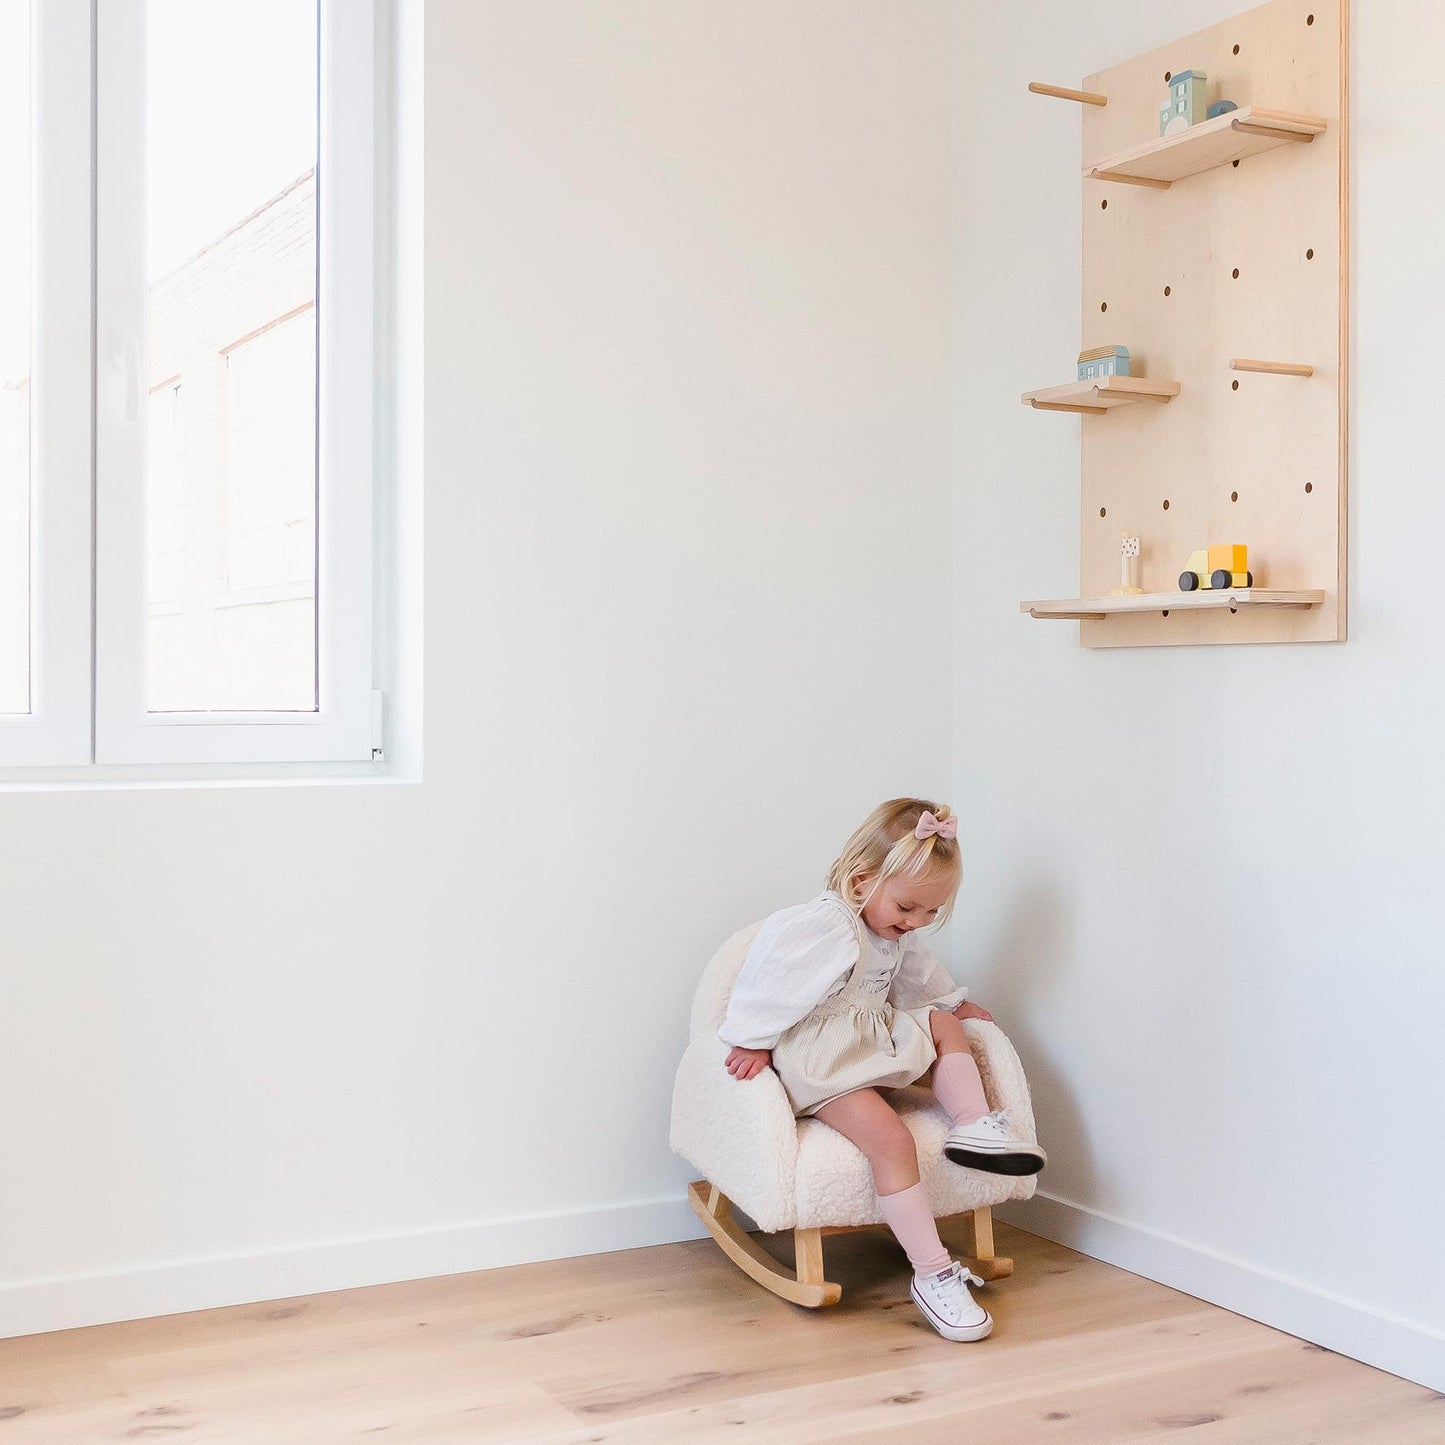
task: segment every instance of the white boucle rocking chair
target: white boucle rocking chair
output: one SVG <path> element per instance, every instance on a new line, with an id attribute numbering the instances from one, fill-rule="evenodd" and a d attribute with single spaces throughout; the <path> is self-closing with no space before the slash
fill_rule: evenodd
<path id="1" fill-rule="evenodd" d="M 824 1277 L 822 1236 L 881 1225 L 883 1218 L 866 1158 L 850 1141 L 815 1118 L 796 1119 L 779 1080 L 770 1068 L 744 1083 L 731 1078 L 723 1065 L 729 1049 L 717 1036 L 737 976 L 760 924 L 735 933 L 717 952 L 703 974 L 693 1001 L 689 1042 L 677 1072 L 672 1105 L 671 1146 L 705 1177 L 689 1186 L 690 1203 L 722 1250 L 750 1277 L 791 1303 L 813 1308 L 838 1303 L 842 1288 Z M 898 1091 L 891 1100 L 917 1140 L 922 1180 L 937 1218 L 971 1215 L 970 1269 L 987 1281 L 1011 1274 L 1013 1260 L 994 1255 L 991 1206 L 1034 1195 L 1036 1177 L 995 1175 L 957 1166 L 943 1156 L 942 1143 L 950 1121 L 929 1090 L 913 1088 Z M 1028 1087 L 1017 1055 L 1004 1033 L 992 1023 L 969 1019 L 965 1025 L 991 1107 L 1009 1109 L 1013 1130 L 1030 1141 L 1037 1138 Z M 734 1205 L 766 1233 L 793 1230 L 796 1266 L 791 1272 L 745 1231 L 734 1213 Z"/>

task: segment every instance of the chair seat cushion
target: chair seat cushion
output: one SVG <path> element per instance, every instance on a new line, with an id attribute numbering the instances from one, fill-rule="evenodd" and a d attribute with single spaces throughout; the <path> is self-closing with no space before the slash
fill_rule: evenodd
<path id="1" fill-rule="evenodd" d="M 801 1228 L 874 1224 L 884 1222 L 865 1155 L 842 1135 L 816 1119 L 798 1120 L 798 1150 L 796 1166 L 796 1224 Z M 1013 1177 L 990 1174 L 956 1165 L 941 1152 L 950 1121 L 929 1090 L 912 1087 L 891 1094 L 891 1101 L 917 1141 L 922 1180 L 936 1218 L 1032 1196 L 1036 1180 L 1031 1176 Z"/>

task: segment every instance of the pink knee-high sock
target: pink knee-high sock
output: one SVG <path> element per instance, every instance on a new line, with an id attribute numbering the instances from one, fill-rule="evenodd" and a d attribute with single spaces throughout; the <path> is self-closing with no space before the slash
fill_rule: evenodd
<path id="1" fill-rule="evenodd" d="M 885 1220 L 903 1247 L 916 1273 L 921 1275 L 939 1272 L 949 1267 L 951 1258 L 938 1233 L 935 1221 L 921 1182 L 904 1190 L 879 1197 Z"/>
<path id="2" fill-rule="evenodd" d="M 935 1064 L 933 1080 L 934 1093 L 956 1124 L 968 1125 L 975 1122 L 989 1112 L 979 1069 L 971 1053 L 956 1051 L 942 1054 Z"/>

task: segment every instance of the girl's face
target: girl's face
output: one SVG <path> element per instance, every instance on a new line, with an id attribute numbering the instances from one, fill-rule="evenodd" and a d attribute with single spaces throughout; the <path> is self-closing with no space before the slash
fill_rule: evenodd
<path id="1" fill-rule="evenodd" d="M 863 922 L 877 935 L 886 939 L 898 939 L 915 930 L 932 924 L 957 890 L 959 879 L 951 869 L 939 869 L 921 876 L 896 874 L 879 887 L 862 910 Z M 857 878 L 855 886 L 864 894 L 871 885 L 871 876 Z"/>

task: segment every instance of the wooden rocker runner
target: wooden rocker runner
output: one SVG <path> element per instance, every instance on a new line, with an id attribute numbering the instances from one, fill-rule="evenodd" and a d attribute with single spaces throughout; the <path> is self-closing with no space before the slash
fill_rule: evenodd
<path id="1" fill-rule="evenodd" d="M 689 1202 L 725 1254 L 752 1279 L 789 1302 L 812 1309 L 838 1303 L 842 1290 L 824 1275 L 823 1237 L 884 1224 L 867 1160 L 847 1139 L 815 1118 L 796 1119 L 780 1082 L 770 1069 L 741 1084 L 723 1067 L 728 1048 L 717 1036 L 735 980 L 759 924 L 729 938 L 706 968 L 693 1001 L 689 1042 L 676 1076 L 672 1109 L 671 1146 L 705 1177 L 689 1186 Z M 994 1204 L 1033 1196 L 1036 1177 L 995 1175 L 959 1167 L 943 1157 L 942 1144 L 950 1122 L 927 1089 L 909 1088 L 894 1095 L 895 1106 L 917 1141 L 922 1180 L 937 1218 L 969 1216 L 971 1227 L 967 1264 L 983 1280 L 1000 1279 L 1012 1273 L 1013 1261 L 994 1255 L 991 1208 Z M 971 1019 L 965 1024 L 992 1108 L 1008 1108 L 1013 1125 L 1028 1139 L 1036 1136 L 1027 1082 L 1013 1047 L 997 1025 Z M 792 1231 L 796 1264 L 792 1269 L 763 1248 L 738 1220 L 740 1210 L 764 1233 Z"/>

